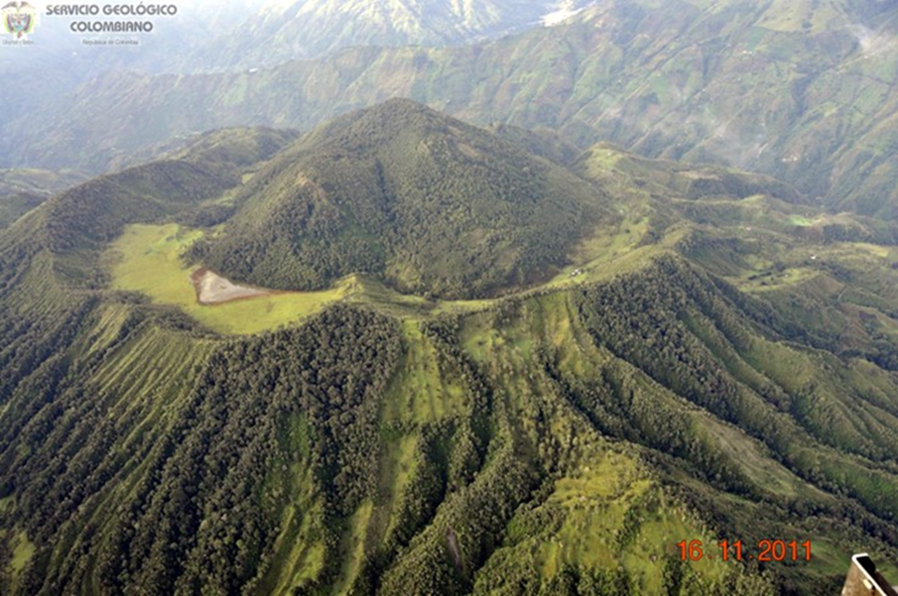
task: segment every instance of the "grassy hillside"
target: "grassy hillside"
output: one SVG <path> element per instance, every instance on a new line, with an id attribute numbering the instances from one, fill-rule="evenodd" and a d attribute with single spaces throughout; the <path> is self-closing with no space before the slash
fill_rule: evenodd
<path id="1" fill-rule="evenodd" d="M 850 432 L 853 420 L 879 420 L 885 437 L 894 432 L 893 405 L 854 380 L 848 392 L 813 397 L 834 403 L 803 415 L 795 373 L 849 375 L 855 366 L 780 340 L 762 303 L 735 298 L 683 262 L 668 259 L 615 281 L 511 301 L 471 316 L 401 323 L 367 309 L 336 307 L 292 330 L 235 342 L 207 339 L 185 330 L 167 330 L 163 317 L 141 321 L 142 307 L 98 306 L 69 348 L 69 374 L 9 442 L 3 463 L 13 505 L 4 523 L 36 544 L 33 557 L 9 578 L 22 594 L 54 593 L 64 586 L 115 593 L 137 583 L 160 595 L 201 585 L 211 590 L 286 593 L 292 586 L 316 593 L 336 591 L 491 593 L 706 594 L 734 588 L 741 594 L 823 593 L 836 589 L 852 552 L 863 548 L 888 561 L 896 544 L 891 496 L 898 477 L 877 446 Z M 714 542 L 732 536 L 752 545 L 769 536 L 813 540 L 813 562 L 764 566 L 718 561 L 679 563 L 675 544 L 685 538 Z M 12 432 L 34 382 L 21 380 L 2 419 Z M 82 394 L 97 413 L 53 414 Z M 882 397 L 896 390 L 887 374 L 874 380 Z M 613 327 L 619 321 L 635 325 L 636 343 Z M 668 353 L 687 365 L 669 366 Z"/>
<path id="2" fill-rule="evenodd" d="M 83 177 L 75 172 L 65 171 L 58 173 L 43 170 L 22 168 L 20 169 L 0 170 L 0 229 L 9 226 L 22 216 L 39 205 L 49 197 L 79 182 L 83 181 Z"/>
<path id="3" fill-rule="evenodd" d="M 192 151 L 102 178 L 52 199 L 0 234 L 0 591 L 14 595 L 97 594 L 338 594 L 803 595 L 837 593 L 853 552 L 870 552 L 892 578 L 898 549 L 898 387 L 895 342 L 898 332 L 898 257 L 889 225 L 860 217 L 830 215 L 803 201 L 788 184 L 734 170 L 637 158 L 605 144 L 594 147 L 554 177 L 599 189 L 611 217 L 563 246 L 564 264 L 545 282 L 487 299 L 454 301 L 398 291 L 374 275 L 353 274 L 320 293 L 271 295 L 214 306 L 198 305 L 184 252 L 202 236 L 224 241 L 242 214 L 273 205 L 354 206 L 379 195 L 339 189 L 363 178 L 344 175 L 373 153 L 383 162 L 385 186 L 420 180 L 421 162 L 390 155 L 411 148 L 467 146 L 461 155 L 491 151 L 520 188 L 559 167 L 484 133 L 402 102 L 337 121 L 296 142 L 261 132 L 284 150 L 242 159 L 249 131 L 218 132 Z M 720 540 L 742 540 L 745 555 L 759 556 L 761 540 L 811 541 L 811 561 L 721 560 Z M 301 192 L 339 157 L 345 169 L 311 198 Z M 683 562 L 677 543 L 700 539 L 711 558 Z M 478 206 L 479 195 L 463 189 L 442 203 Z M 425 202 L 425 223 L 440 220 L 444 212 Z M 405 126 L 383 117 L 399 109 Z M 301 223 L 288 211 L 278 223 Z M 421 198 L 407 190 L 384 196 Z"/>
<path id="4" fill-rule="evenodd" d="M 13 223 L 21 217 L 45 201 L 48 197 L 40 195 L 24 192 L 14 192 L 0 196 L 0 228 L 6 227 Z"/>
<path id="5" fill-rule="evenodd" d="M 198 303 L 194 288 L 190 281 L 190 274 L 199 267 L 182 265 L 183 252 L 201 235 L 195 232 L 183 231 L 175 223 L 163 226 L 137 225 L 129 228 L 112 246 L 107 256 L 107 263 L 111 268 L 112 288 L 144 293 L 158 303 L 177 306 L 205 326 L 225 334 L 251 334 L 275 328 L 319 312 L 325 305 L 343 298 L 352 282 L 348 280 L 329 290 L 314 292 L 277 294 L 246 301 L 235 301 L 213 306 L 203 306 Z"/>
<path id="6" fill-rule="evenodd" d="M 70 171 L 55 172 L 45 170 L 21 168 L 15 169 L 0 170 L 0 195 L 6 195 L 18 192 L 25 192 L 34 194 L 47 195 L 55 194 L 83 180 L 84 176 L 76 172 Z"/>

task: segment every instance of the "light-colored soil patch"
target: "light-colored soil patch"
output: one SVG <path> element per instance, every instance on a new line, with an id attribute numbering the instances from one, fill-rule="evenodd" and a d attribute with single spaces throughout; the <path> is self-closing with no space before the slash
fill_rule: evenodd
<path id="1" fill-rule="evenodd" d="M 199 231 L 182 228 L 175 224 L 157 225 L 134 224 L 128 227 L 120 238 L 113 243 L 104 258 L 112 278 L 111 288 L 119 290 L 137 291 L 147 295 L 156 303 L 174 305 L 207 327 L 226 334 L 251 334 L 274 329 L 282 325 L 294 323 L 319 312 L 329 304 L 342 300 L 351 292 L 356 283 L 350 278 L 342 280 L 329 289 L 315 292 L 276 292 L 241 287 L 212 273 L 238 290 L 213 294 L 208 303 L 201 302 L 193 276 L 200 270 L 184 264 L 180 255 L 203 234 Z M 221 287 L 213 282 L 212 287 Z"/>
<path id="2" fill-rule="evenodd" d="M 204 305 L 212 305 L 221 304 L 233 301 L 273 295 L 277 292 L 245 286 L 238 285 L 206 268 L 200 268 L 190 275 L 196 294 L 198 303 Z"/>
<path id="3" fill-rule="evenodd" d="M 457 147 L 463 154 L 472 159 L 482 159 L 482 154 L 477 150 L 473 147 L 465 143 L 458 143 Z"/>
<path id="4" fill-rule="evenodd" d="M 459 572 L 463 572 L 463 569 L 459 544 L 457 535 L 452 528 L 448 528 L 446 537 L 447 539 L 447 545 L 455 565 Z"/>

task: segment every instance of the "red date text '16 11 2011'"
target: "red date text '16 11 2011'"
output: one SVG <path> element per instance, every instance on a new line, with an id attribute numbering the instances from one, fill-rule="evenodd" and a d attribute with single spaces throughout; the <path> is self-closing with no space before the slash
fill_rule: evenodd
<path id="1" fill-rule="evenodd" d="M 773 562 L 792 561 L 811 561 L 811 540 L 802 541 L 766 540 L 758 541 L 757 551 L 749 552 L 751 549 L 744 546 L 741 540 L 734 541 L 724 540 L 715 544 L 716 548 L 705 546 L 701 540 L 682 541 L 676 544 L 680 550 L 681 560 L 685 561 L 689 560 L 696 561 L 702 560 L 745 561 Z"/>

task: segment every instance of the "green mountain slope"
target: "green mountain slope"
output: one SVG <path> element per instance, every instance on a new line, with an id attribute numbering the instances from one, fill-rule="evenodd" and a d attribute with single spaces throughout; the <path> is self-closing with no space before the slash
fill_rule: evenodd
<path id="1" fill-rule="evenodd" d="M 74 172 L 65 171 L 60 173 L 41 170 L 27 169 L 14 169 L 10 170 L 0 170 L 0 228 L 6 227 L 14 222 L 20 217 L 40 204 L 50 196 L 59 192 L 84 180 L 82 176 Z"/>
<path id="2" fill-rule="evenodd" d="M 336 587 L 383 593 L 454 593 L 533 590 L 564 594 L 558 584 L 606 586 L 593 593 L 704 594 L 737 587 L 746 594 L 817 593 L 837 587 L 848 552 L 862 548 L 888 556 L 895 532 L 889 519 L 896 479 L 886 463 L 834 450 L 806 431 L 776 402 L 791 388 L 757 356 L 776 346 L 779 358 L 796 366 L 847 369 L 718 318 L 742 317 L 713 286 L 684 267 L 668 262 L 621 281 L 572 294 L 556 293 L 447 324 L 402 323 L 362 310 L 335 309 L 296 330 L 236 343 L 211 342 L 186 330 L 166 330 L 165 319 L 122 321 L 128 308 L 106 306 L 84 320 L 83 339 L 70 341 L 74 364 L 26 425 L 18 415 L 38 378 L 18 387 L 5 418 L 11 449 L 2 457 L 13 498 L 5 525 L 38 547 L 23 573 L 10 575 L 21 594 L 53 593 L 67 586 L 115 592 L 140 584 L 150 594 L 199 589 L 284 594 L 293 586 L 316 592 Z M 649 296 L 640 284 L 708 291 L 712 301 L 682 295 L 682 320 L 663 302 L 634 304 L 649 321 L 669 321 L 663 336 L 701 363 L 696 371 L 644 359 L 636 352 L 595 338 L 616 336 L 594 326 L 592 312 L 629 320 L 631 306 L 614 306 L 615 295 Z M 748 544 L 785 534 L 814 541 L 815 564 L 769 567 L 766 576 L 734 563 L 679 564 L 674 543 L 687 536 L 713 544 L 715 536 L 738 536 Z M 759 431 L 742 432 L 726 420 L 756 421 Z M 692 316 L 708 318 L 699 335 L 689 331 Z M 732 391 L 736 413 L 717 396 Z M 885 376 L 878 377 L 881 392 L 895 391 Z M 737 347 L 726 336 L 747 332 Z M 867 403 L 845 395 L 841 403 Z M 879 420 L 892 406 L 879 404 Z"/>
<path id="3" fill-rule="evenodd" d="M 281 154 L 252 180 L 238 199 L 238 211 L 215 238 L 196 244 L 194 252 L 203 263 L 238 280 L 264 287 L 288 290 L 320 290 L 349 273 L 375 274 L 402 291 L 468 298 L 551 278 L 563 264 L 572 245 L 609 217 L 601 189 L 551 163 L 532 156 L 506 141 L 406 100 L 393 100 L 378 107 L 351 114 L 315 131 Z"/>
<path id="4" fill-rule="evenodd" d="M 461 301 L 399 293 L 368 275 L 349 276 L 329 304 L 240 336 L 196 312 L 225 308 L 165 300 L 169 289 L 119 285 L 121 263 L 142 263 L 153 282 L 193 289 L 181 252 L 199 237 L 226 240 L 245 208 L 304 202 L 303 189 L 339 155 L 345 183 L 372 154 L 393 167 L 422 165 L 409 157 L 389 163 L 387 147 L 405 157 L 431 140 L 450 146 L 460 140 L 511 168 L 558 168 L 490 135 L 402 101 L 335 121 L 304 138 L 262 130 L 223 130 L 170 158 L 100 178 L 50 200 L 0 234 L 0 584 L 10 594 L 408 594 L 787 595 L 837 593 L 852 553 L 864 550 L 887 562 L 898 554 L 898 412 L 894 342 L 898 328 L 898 254 L 888 226 L 861 217 L 833 216 L 801 201 L 790 186 L 756 174 L 635 157 L 605 144 L 589 149 L 561 177 L 594 179 L 606 205 L 620 215 L 570 245 L 569 264 L 548 283 L 496 299 Z M 742 540 L 746 554 L 757 557 L 761 540 L 811 541 L 811 561 L 721 561 L 720 540 Z M 713 559 L 682 561 L 677 542 L 700 540 Z M 272 297 L 241 300 L 242 314 L 272 308 Z M 344 204 L 364 205 L 368 187 L 360 183 Z M 465 190 L 452 198 L 474 206 L 478 197 Z M 169 262 L 173 273 L 164 281 L 154 269 Z M 300 191 L 287 201 L 276 189 Z"/>
<path id="5" fill-rule="evenodd" d="M 463 48 L 358 48 L 316 61 L 296 62 L 256 72 L 192 77 L 117 75 L 96 82 L 43 112 L 53 115 L 41 125 L 31 119 L 10 126 L 19 152 L 2 149 L 25 163 L 59 166 L 76 162 L 100 171 L 116 156 L 188 132 L 249 122 L 308 129 L 333 115 L 401 95 L 483 124 L 498 121 L 529 127 L 548 126 L 585 145 L 605 138 L 648 156 L 723 163 L 772 175 L 793 184 L 810 197 L 823 197 L 829 206 L 876 216 L 891 216 L 896 188 L 891 134 L 896 108 L 890 88 L 895 80 L 895 7 L 886 2 L 690 2 L 679 0 L 670 2 L 601 2 L 562 27 L 533 30 L 498 42 Z M 110 114 L 102 126 L 89 114 Z M 82 154 L 82 147 L 117 147 Z M 140 113 L 137 124 L 127 118 Z"/>

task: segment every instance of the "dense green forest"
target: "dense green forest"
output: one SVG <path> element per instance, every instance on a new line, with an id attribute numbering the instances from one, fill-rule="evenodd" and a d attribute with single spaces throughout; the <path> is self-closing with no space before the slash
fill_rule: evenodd
<path id="1" fill-rule="evenodd" d="M 97 593 L 329 593 L 336 587 L 358 593 L 724 594 L 818 593 L 839 588 L 843 549 L 874 550 L 886 558 L 898 546 L 893 503 L 898 476 L 889 461 L 896 446 L 856 433 L 852 420 L 880 420 L 877 437 L 894 435 L 894 387 L 884 374 L 878 403 L 869 393 L 800 395 L 778 374 L 776 361 L 760 359 L 767 349 L 822 375 L 850 375 L 853 369 L 778 342 L 772 312 L 674 258 L 612 283 L 509 302 L 472 316 L 403 322 L 359 306 L 337 306 L 295 328 L 242 340 L 217 340 L 168 313 L 151 314 L 128 304 L 83 304 L 56 330 L 19 332 L 13 344 L 78 356 L 72 363 L 57 358 L 34 369 L 5 367 L 4 387 L 13 387 L 2 422 L 6 542 L 10 553 L 26 538 L 37 549 L 27 565 L 6 577 L 20 594 Z M 673 545 L 682 537 L 740 536 L 747 544 L 782 533 L 813 540 L 822 562 L 704 569 L 679 562 Z M 802 398 L 833 404 L 804 412 Z M 549 553 L 545 545 L 571 540 L 567 550 Z M 600 563 L 620 557 L 623 567 Z"/>
<path id="2" fill-rule="evenodd" d="M 568 247 L 593 229 L 605 213 L 603 191 L 554 164 L 535 157 L 510 142 L 406 100 L 393 100 L 378 107 L 354 113 L 309 134 L 260 171 L 236 200 L 239 212 L 226 224 L 225 233 L 194 246 L 194 256 L 242 281 L 265 287 L 295 290 L 318 290 L 351 273 L 371 273 L 385 278 L 402 291 L 458 298 L 482 297 L 507 287 L 547 280 L 565 263 Z"/>
<path id="3" fill-rule="evenodd" d="M 852 553 L 869 551 L 891 575 L 898 551 L 898 353 L 898 257 L 891 225 L 820 211 L 787 184 L 737 171 L 636 158 L 603 144 L 574 159 L 552 135 L 498 128 L 493 135 L 399 101 L 373 112 L 359 112 L 302 137 L 264 129 L 220 131 L 160 160 L 88 182 L 50 200 L 0 233 L 0 593 L 21 596 L 68 594 L 172 595 L 205 594 L 472 594 L 604 596 L 793 595 L 838 593 Z M 209 266 L 237 281 L 259 269 L 231 267 L 231 258 L 263 258 L 274 235 L 291 232 L 290 258 L 321 266 L 321 281 L 355 273 L 325 305 L 258 333 L 238 336 L 207 327 L 175 302 L 115 285 L 123 257 L 110 248 L 136 223 L 177 232 L 139 248 L 143 255 L 174 245 L 184 248 L 167 283 L 190 290 L 190 267 Z M 682 561 L 677 542 L 700 539 L 710 552 L 723 540 L 742 540 L 749 554 L 761 540 L 812 541 L 812 561 Z M 460 167 L 458 180 L 441 187 L 433 172 Z M 249 224 L 259 214 L 272 217 L 254 233 Z M 419 248 L 432 258 L 416 263 L 406 257 Z M 447 267 L 441 252 L 468 259 Z M 303 252 L 305 243 L 334 253 Z M 426 252 L 439 236 L 451 242 Z"/>

